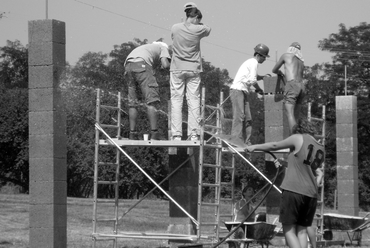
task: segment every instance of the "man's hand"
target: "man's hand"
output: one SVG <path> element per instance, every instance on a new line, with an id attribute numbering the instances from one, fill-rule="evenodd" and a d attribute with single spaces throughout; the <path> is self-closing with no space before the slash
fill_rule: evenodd
<path id="1" fill-rule="evenodd" d="M 251 146 L 247 146 L 244 150 L 247 152 L 254 152 L 255 149 L 253 145 Z"/>

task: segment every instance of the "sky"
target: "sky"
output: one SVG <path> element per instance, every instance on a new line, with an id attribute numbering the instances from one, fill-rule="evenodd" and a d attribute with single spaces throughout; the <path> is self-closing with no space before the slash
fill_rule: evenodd
<path id="1" fill-rule="evenodd" d="M 260 65 L 258 74 L 262 75 L 270 73 L 276 61 L 286 50 L 292 42 L 300 42 L 306 66 L 311 66 L 317 63 L 331 62 L 332 53 L 321 51 L 318 47 L 319 41 L 326 38 L 331 34 L 339 32 L 339 24 L 343 23 L 348 28 L 357 26 L 362 22 L 370 23 L 370 0 L 232 0 L 228 1 L 214 0 L 194 0 L 203 15 L 202 22 L 212 28 L 210 36 L 202 39 L 201 44 L 202 57 L 216 67 L 229 70 L 229 77 L 234 78 L 239 67 L 244 61 L 253 56 L 253 48 L 260 43 L 266 44 L 270 49 L 270 58 Z M 141 40 L 147 39 L 151 42 L 163 37 L 165 43 L 172 44 L 170 29 L 173 24 L 183 21 L 186 17 L 182 7 L 189 1 L 177 0 L 5 0 L 0 0 L 0 13 L 5 12 L 5 17 L 0 20 L 0 47 L 5 46 L 7 40 L 13 41 L 18 40 L 24 45 L 28 45 L 28 22 L 34 20 L 53 19 L 66 23 L 66 59 L 71 65 L 75 64 L 82 55 L 88 52 L 99 52 L 108 53 L 114 49 L 114 45 L 119 45 L 137 38 Z"/>

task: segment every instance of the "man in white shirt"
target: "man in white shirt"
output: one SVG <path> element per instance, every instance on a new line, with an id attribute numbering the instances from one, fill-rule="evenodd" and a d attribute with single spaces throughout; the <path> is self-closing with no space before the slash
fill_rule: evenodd
<path id="1" fill-rule="evenodd" d="M 258 85 L 257 81 L 263 79 L 264 76 L 261 76 L 257 74 L 258 65 L 263 63 L 269 55 L 269 49 L 266 45 L 262 44 L 258 44 L 254 49 L 254 57 L 247 60 L 241 65 L 238 71 L 230 88 L 231 90 L 230 94 L 232 103 L 233 115 L 232 128 L 231 135 L 233 138 L 237 138 L 241 139 L 244 143 L 249 145 L 251 144 L 250 139 L 252 131 L 252 118 L 248 98 L 250 91 L 251 86 L 254 87 L 256 92 L 263 95 L 263 91 Z"/>

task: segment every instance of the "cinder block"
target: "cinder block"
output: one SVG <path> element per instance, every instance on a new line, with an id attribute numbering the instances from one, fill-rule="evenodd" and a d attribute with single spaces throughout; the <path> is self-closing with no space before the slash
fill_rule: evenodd
<path id="1" fill-rule="evenodd" d="M 359 207 L 346 207 L 338 205 L 338 213 L 346 215 L 355 216 L 359 216 L 359 209 L 360 211 Z"/>
<path id="2" fill-rule="evenodd" d="M 53 42 L 62 44 L 66 44 L 65 30 L 65 23 L 61 21 L 51 19 L 48 19 L 44 20 L 33 20 L 28 22 L 28 32 L 29 44 L 34 43 L 38 43 Z"/>
<path id="3" fill-rule="evenodd" d="M 353 194 L 358 195 L 358 178 L 354 178 L 356 179 L 341 180 L 337 180 L 337 183 L 338 195 L 341 194 Z"/>
<path id="4" fill-rule="evenodd" d="M 29 89 L 29 111 L 34 111 L 32 112 L 41 111 L 52 111 L 63 108 L 63 104 L 60 89 L 54 88 L 39 88 L 37 89 Z"/>
<path id="5" fill-rule="evenodd" d="M 55 43 L 49 42 L 45 42 L 43 43 L 33 43 L 29 44 L 29 48 L 28 51 L 29 55 L 28 60 L 29 66 L 45 66 L 50 65 L 61 66 L 65 66 L 66 60 L 66 48 L 64 44 Z"/>
<path id="6" fill-rule="evenodd" d="M 356 124 L 357 126 L 357 118 L 358 114 L 357 113 L 357 109 L 342 109 L 344 110 L 340 110 L 336 111 L 336 124 Z"/>
<path id="7" fill-rule="evenodd" d="M 57 227 L 53 228 L 30 228 L 29 231 L 29 247 L 34 248 L 52 248 L 50 247 L 57 248 L 66 248 L 67 246 L 67 228 L 65 227 Z"/>
<path id="8" fill-rule="evenodd" d="M 62 205 L 66 204 L 67 198 L 67 184 L 66 180 L 62 181 L 30 181 L 30 204 L 40 205 L 41 204 L 47 205 L 56 204 Z"/>
<path id="9" fill-rule="evenodd" d="M 40 88 L 54 88 L 58 87 L 62 80 L 65 74 L 65 67 L 63 66 L 45 65 L 47 66 L 30 66 L 29 69 L 29 89 Z"/>
<path id="10" fill-rule="evenodd" d="M 337 168 L 337 179 L 342 181 L 343 180 L 351 180 L 358 179 L 358 166 L 348 165 L 338 165 Z"/>
<path id="11" fill-rule="evenodd" d="M 275 111 L 266 111 L 265 114 L 265 125 L 270 126 L 283 126 L 284 112 L 285 111 L 281 111 L 277 110 Z"/>
<path id="12" fill-rule="evenodd" d="M 66 158 L 30 158 L 29 169 L 29 181 L 48 181 L 52 182 L 57 181 L 67 181 L 67 165 Z"/>
<path id="13" fill-rule="evenodd" d="M 275 94 L 284 92 L 285 86 L 285 81 L 283 77 L 273 76 L 275 77 L 266 77 L 263 79 L 264 83 L 264 92 L 267 93 L 271 93 Z"/>
<path id="14" fill-rule="evenodd" d="M 283 104 L 280 100 L 278 103 L 275 95 L 265 95 L 264 97 L 264 101 L 265 111 L 272 111 L 279 110 L 283 110 Z"/>
<path id="15" fill-rule="evenodd" d="M 338 138 L 344 138 L 357 137 L 357 122 L 356 120 L 356 124 L 336 124 L 336 133 Z"/>
<path id="16" fill-rule="evenodd" d="M 337 152 L 347 152 L 351 151 L 356 152 L 358 151 L 358 138 L 337 138 L 336 140 L 337 148 Z"/>
<path id="17" fill-rule="evenodd" d="M 55 111 L 29 112 L 29 135 L 49 135 L 54 134 L 58 136 L 66 134 L 66 117 L 64 111 L 60 110 Z"/>
<path id="18" fill-rule="evenodd" d="M 358 166 L 353 166 L 347 165 L 349 166 L 337 166 L 337 180 L 341 180 L 339 181 L 346 180 L 351 180 L 358 179 Z"/>
<path id="19" fill-rule="evenodd" d="M 359 198 L 358 194 L 346 194 L 338 193 L 338 206 L 344 207 L 347 208 L 353 208 L 358 207 L 359 203 Z"/>
<path id="20" fill-rule="evenodd" d="M 355 96 L 336 96 L 336 111 L 341 111 L 346 109 L 349 110 L 357 110 L 357 97 Z"/>
<path id="21" fill-rule="evenodd" d="M 60 134 L 62 135 L 29 135 L 29 157 L 32 158 L 66 158 L 67 150 L 66 143 L 66 135 Z"/>
<path id="22" fill-rule="evenodd" d="M 67 228 L 67 204 L 60 205 L 62 204 L 29 204 L 29 213 L 30 228 L 49 228 L 62 227 Z"/>
<path id="23" fill-rule="evenodd" d="M 340 152 L 337 152 L 337 165 L 338 167 L 345 166 L 350 166 L 357 167 L 358 165 L 358 152 L 348 151 L 344 151 Z"/>
<path id="24" fill-rule="evenodd" d="M 284 135 L 283 132 L 284 129 L 283 126 L 265 126 L 265 142 L 267 142 L 278 141 L 283 140 Z"/>

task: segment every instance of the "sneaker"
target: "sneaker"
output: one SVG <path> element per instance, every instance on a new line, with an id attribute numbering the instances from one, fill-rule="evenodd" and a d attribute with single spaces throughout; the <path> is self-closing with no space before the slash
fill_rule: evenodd
<path id="1" fill-rule="evenodd" d="M 199 141 L 199 135 L 193 134 L 190 136 L 190 140 L 193 141 Z"/>
<path id="2" fill-rule="evenodd" d="M 153 140 L 164 140 L 164 139 L 158 131 L 152 131 L 150 135 L 150 139 Z"/>
<path id="3" fill-rule="evenodd" d="M 138 136 L 138 132 L 134 131 L 130 131 L 129 135 L 129 139 L 132 140 L 138 140 L 139 139 Z"/>
<path id="4" fill-rule="evenodd" d="M 181 138 L 183 137 L 176 135 L 178 136 L 173 136 L 172 139 L 174 141 L 181 141 Z"/>

